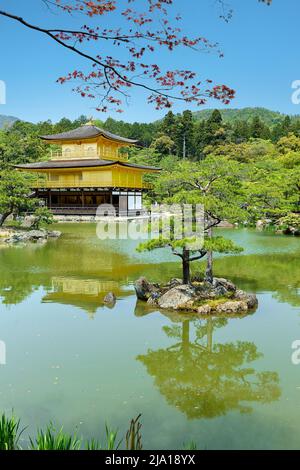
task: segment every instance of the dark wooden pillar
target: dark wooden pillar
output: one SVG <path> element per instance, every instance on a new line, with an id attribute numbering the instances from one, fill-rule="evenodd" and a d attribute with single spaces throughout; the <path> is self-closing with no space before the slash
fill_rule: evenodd
<path id="1" fill-rule="evenodd" d="M 128 213 L 128 195 L 120 195 L 119 200 L 119 214 L 124 215 L 126 216 Z"/>

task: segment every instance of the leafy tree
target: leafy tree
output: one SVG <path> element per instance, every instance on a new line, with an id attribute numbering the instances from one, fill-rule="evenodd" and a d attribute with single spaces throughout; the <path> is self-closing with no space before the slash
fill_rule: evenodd
<path id="1" fill-rule="evenodd" d="M 0 131 L 0 170 L 6 169 L 15 164 L 19 164 L 33 161 L 44 160 L 49 153 L 49 149 L 44 145 L 38 137 L 34 125 L 27 125 L 27 123 L 23 123 L 17 122 L 10 130 L 4 131 Z"/>
<path id="2" fill-rule="evenodd" d="M 191 111 L 185 110 L 182 115 L 178 117 L 175 128 L 175 139 L 177 147 L 177 155 L 182 157 L 183 159 L 187 157 L 191 158 L 194 154 L 194 126 L 193 115 Z"/>
<path id="3" fill-rule="evenodd" d="M 290 117 L 290 116 L 286 115 L 282 123 L 282 127 L 284 135 L 286 135 L 292 132 L 292 121 Z"/>
<path id="4" fill-rule="evenodd" d="M 161 136 L 154 140 L 151 145 L 150 148 L 152 148 L 160 154 L 164 156 L 174 154 L 176 150 L 176 146 L 175 143 L 169 136 L 165 135 L 161 135 Z"/>
<path id="5" fill-rule="evenodd" d="M 46 207 L 39 207 L 35 210 L 34 214 L 35 220 L 33 227 L 33 228 L 38 229 L 46 225 L 50 225 L 52 224 L 54 220 L 53 215 L 50 210 Z"/>
<path id="6" fill-rule="evenodd" d="M 237 120 L 234 124 L 232 133 L 234 141 L 237 143 L 243 142 L 248 140 L 250 136 L 250 130 L 247 121 L 243 120 Z"/>
<path id="7" fill-rule="evenodd" d="M 157 150 L 152 147 L 148 149 L 141 149 L 133 147 L 129 147 L 131 148 L 128 148 L 128 154 L 130 162 L 139 164 L 143 165 L 147 165 L 156 167 L 160 167 L 161 166 L 162 156 L 161 154 L 157 152 Z M 155 177 L 155 175 L 148 175 L 146 176 L 151 176 Z"/>
<path id="8" fill-rule="evenodd" d="M 217 128 L 221 126 L 223 121 L 222 116 L 219 110 L 218 109 L 214 109 L 212 113 L 210 118 L 208 120 L 208 124 L 212 126 L 217 126 Z"/>
<path id="9" fill-rule="evenodd" d="M 16 216 L 25 211 L 32 209 L 37 202 L 37 200 L 29 197 L 31 192 L 30 187 L 30 182 L 20 173 L 16 171 L 3 171 L 0 175 L 0 227 L 4 224 L 5 220 L 12 214 Z"/>
<path id="10" fill-rule="evenodd" d="M 68 131 L 72 129 L 72 122 L 71 120 L 66 118 L 63 118 L 54 126 L 53 133 L 60 133 Z"/>
<path id="11" fill-rule="evenodd" d="M 256 139 L 270 139 L 271 137 L 270 130 L 258 116 L 255 116 L 250 124 L 250 136 Z"/>
<path id="12" fill-rule="evenodd" d="M 277 147 L 280 153 L 285 154 L 289 152 L 295 152 L 300 151 L 300 137 L 297 136 L 291 133 L 288 134 L 288 135 L 281 138 L 277 143 Z"/>
<path id="13" fill-rule="evenodd" d="M 248 208 L 248 212 L 252 214 L 252 220 L 263 219 L 268 218 L 275 222 L 279 218 L 292 211 L 298 203 L 299 199 L 299 189 L 296 188 L 298 184 L 300 189 L 300 179 L 299 175 L 296 171 L 284 168 L 279 158 L 275 159 L 266 159 L 253 165 L 248 165 L 247 172 L 247 177 L 244 183 L 244 186 Z"/>
<path id="14" fill-rule="evenodd" d="M 174 141 L 176 137 L 175 133 L 177 121 L 177 118 L 172 111 L 169 111 L 165 116 L 161 123 L 160 131 L 164 134 L 168 136 Z"/>
<path id="15" fill-rule="evenodd" d="M 274 145 L 270 141 L 266 141 L 261 139 L 250 139 L 249 141 L 238 144 L 231 142 L 226 143 L 222 145 L 216 146 L 210 146 L 205 149 L 206 153 L 214 157 L 227 157 L 232 160 L 235 160 L 241 163 L 255 163 L 266 159 L 277 158 L 278 152 Z"/>
<path id="16" fill-rule="evenodd" d="M 223 123 L 222 116 L 219 110 L 214 110 L 211 115 L 208 119 L 196 125 L 195 134 L 195 140 L 196 150 L 198 157 L 202 158 L 207 153 L 206 148 L 214 147 L 218 145 L 222 145 L 225 141 L 227 137 L 227 130 L 228 126 Z"/>

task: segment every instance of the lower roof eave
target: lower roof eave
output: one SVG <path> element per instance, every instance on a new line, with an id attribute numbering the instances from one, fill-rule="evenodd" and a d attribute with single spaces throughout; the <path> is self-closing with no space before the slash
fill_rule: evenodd
<path id="1" fill-rule="evenodd" d="M 44 172 L 56 170 L 74 170 L 99 169 L 107 167 L 117 166 L 127 168 L 134 170 L 139 170 L 151 173 L 152 172 L 157 172 L 161 171 L 161 168 L 154 167 L 116 160 L 103 160 L 93 159 L 91 160 L 74 160 L 66 161 L 68 160 L 60 161 L 49 161 L 32 163 L 28 164 L 14 165 L 15 168 L 22 171 L 37 172 Z"/>
<path id="2" fill-rule="evenodd" d="M 123 187 L 118 186 L 114 187 L 75 187 L 77 186 L 66 188 L 45 187 L 47 186 L 43 187 L 33 187 L 32 189 L 35 191 L 56 191 L 60 192 L 75 191 L 102 191 L 100 192 L 107 191 L 125 191 L 129 192 L 134 191 L 148 191 L 153 188 L 145 187 L 141 188 Z"/>

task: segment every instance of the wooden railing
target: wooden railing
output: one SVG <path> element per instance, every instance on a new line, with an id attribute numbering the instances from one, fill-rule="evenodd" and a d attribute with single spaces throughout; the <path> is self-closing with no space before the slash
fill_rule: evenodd
<path id="1" fill-rule="evenodd" d="M 59 150 L 51 150 L 51 160 L 66 160 L 89 159 L 98 159 L 111 160 L 128 161 L 128 154 L 124 153 L 116 152 L 108 152 L 102 153 L 95 149 L 90 150 L 79 148 L 80 149 L 66 151 L 61 149 Z"/>
<path id="2" fill-rule="evenodd" d="M 153 188 L 153 185 L 147 182 L 124 182 L 114 181 L 106 182 L 108 181 L 99 182 L 92 180 L 86 179 L 82 180 L 74 178 L 74 179 L 67 181 L 52 181 L 44 179 L 37 179 L 32 183 L 32 187 L 37 189 L 42 188 L 56 189 L 67 188 L 96 188 L 101 187 L 114 188 L 119 187 L 123 188 L 142 189 L 147 189 L 149 190 Z"/>

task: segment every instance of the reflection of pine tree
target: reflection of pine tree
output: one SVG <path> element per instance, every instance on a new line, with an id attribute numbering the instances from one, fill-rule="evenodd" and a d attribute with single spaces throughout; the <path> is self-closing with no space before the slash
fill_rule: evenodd
<path id="1" fill-rule="evenodd" d="M 196 328 L 196 338 L 194 342 L 190 342 L 190 321 L 182 322 L 182 327 L 164 328 L 168 337 L 177 338 L 179 342 L 166 349 L 154 351 L 149 350 L 147 354 L 138 356 L 139 360 L 146 366 L 148 373 L 155 378 L 155 383 L 159 390 L 166 398 L 169 404 L 174 406 L 184 413 L 189 419 L 211 418 L 225 414 L 230 411 L 237 410 L 243 413 L 252 411 L 250 404 L 255 402 L 268 403 L 280 398 L 279 378 L 277 372 L 257 372 L 250 364 L 262 357 L 254 343 L 239 341 L 235 343 L 213 344 L 213 332 L 215 328 L 221 328 L 227 321 L 223 319 L 208 319 L 205 325 L 201 323 Z"/>

